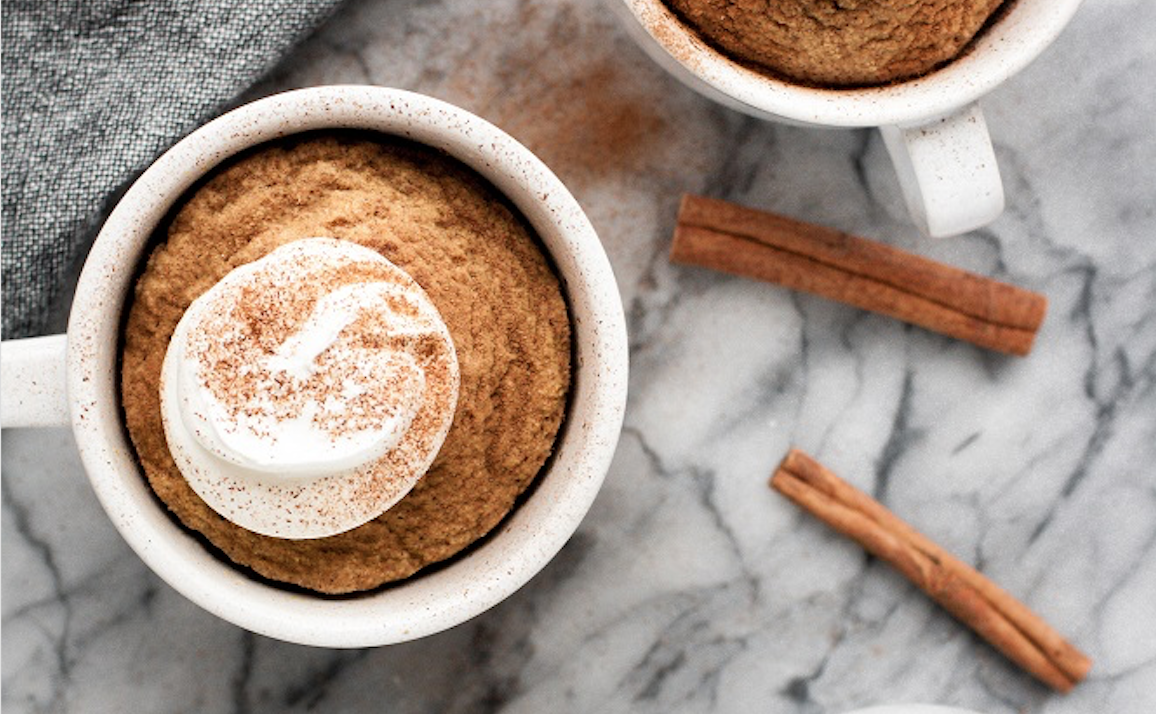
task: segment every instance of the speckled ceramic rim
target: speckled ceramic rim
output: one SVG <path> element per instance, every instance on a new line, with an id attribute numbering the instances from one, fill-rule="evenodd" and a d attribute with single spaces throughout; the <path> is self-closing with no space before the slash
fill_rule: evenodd
<path id="1" fill-rule="evenodd" d="M 948 113 L 982 96 L 1025 67 L 1055 39 L 1078 9 L 1081 0 L 1016 0 L 1004 16 L 981 36 L 974 47 L 963 57 L 924 77 L 887 87 L 841 90 L 810 88 L 774 79 L 735 63 L 689 32 L 660 0 L 609 0 L 638 42 L 663 66 L 691 87 L 731 107 L 758 117 L 834 127 L 862 127 L 909 124 Z"/>
<path id="2" fill-rule="evenodd" d="M 68 383 L 74 430 L 83 462 L 102 505 L 124 538 L 147 564 L 178 591 L 210 612 L 252 631 L 287 641 L 329 647 L 375 646 L 414 639 L 452 627 L 488 609 L 522 586 L 562 548 L 590 507 L 609 467 L 622 423 L 627 385 L 627 340 L 619 292 L 602 245 L 580 207 L 558 179 L 524 147 L 488 122 L 444 102 L 401 90 L 361 86 L 334 86 L 288 92 L 241 107 L 198 129 L 158 159 L 125 194 L 100 232 L 80 277 L 68 332 Z M 216 558 L 165 514 L 140 473 L 122 427 L 115 375 L 121 311 L 150 234 L 178 197 L 203 174 L 228 157 L 251 146 L 299 132 L 335 128 L 367 129 L 408 138 L 446 151 L 482 174 L 513 201 L 540 235 L 561 274 L 575 324 L 576 366 L 571 408 L 551 466 L 532 495 L 485 543 L 451 565 L 376 593 L 342 600 L 324 599 L 263 584 Z"/>

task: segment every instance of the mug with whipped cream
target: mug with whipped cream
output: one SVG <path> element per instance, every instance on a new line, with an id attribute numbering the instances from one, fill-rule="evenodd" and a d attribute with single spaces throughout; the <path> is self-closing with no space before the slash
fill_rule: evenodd
<path id="1" fill-rule="evenodd" d="M 248 630 L 283 640 L 333 648 L 375 646 L 419 638 L 457 625 L 502 601 L 546 565 L 572 535 L 598 492 L 615 449 L 625 407 L 627 358 L 625 323 L 617 287 L 601 242 L 576 201 L 554 175 L 520 143 L 476 115 L 423 95 L 379 86 L 329 86 L 284 93 L 236 109 L 198 129 L 159 158 L 127 191 L 101 229 L 80 276 L 66 335 L 5 342 L 2 351 L 3 427 L 70 425 L 90 482 L 112 522 L 131 547 L 160 577 L 199 606 Z M 534 489 L 487 539 L 444 566 L 385 588 L 336 599 L 271 583 L 232 566 L 168 514 L 150 488 L 126 434 L 118 389 L 118 346 L 125 308 L 152 235 L 187 189 L 231 156 L 289 135 L 323 129 L 373 131 L 426 146 L 464 163 L 500 192 L 534 230 L 559 277 L 572 319 L 573 372 L 564 427 Z M 462 368 L 440 312 L 413 278 L 375 251 L 327 236 L 312 236 L 286 244 L 230 272 L 187 308 L 162 359 L 159 399 L 169 449 L 188 485 L 220 516 L 263 538 L 314 539 L 349 530 L 395 507 L 436 458 L 454 416 Z"/>

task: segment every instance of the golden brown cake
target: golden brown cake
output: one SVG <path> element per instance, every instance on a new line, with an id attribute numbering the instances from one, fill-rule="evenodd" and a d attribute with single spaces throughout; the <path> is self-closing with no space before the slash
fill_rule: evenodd
<path id="1" fill-rule="evenodd" d="M 881 85 L 910 79 L 930 72 L 958 56 L 978 34 L 1006 0 L 664 0 L 673 11 L 711 45 L 740 62 L 789 80 L 810 85 L 841 87 Z"/>
<path id="2" fill-rule="evenodd" d="M 490 185 L 459 162 L 428 148 L 384 136 L 326 132 L 263 146 L 227 163 L 189 193 L 164 228 L 137 284 L 124 332 L 121 396 L 130 438 L 152 489 L 185 526 L 201 534 L 227 557 L 269 579 L 331 594 L 361 591 L 410 576 L 422 568 L 452 556 L 489 532 L 512 508 L 548 459 L 561 423 L 570 384 L 570 324 L 560 286 L 528 225 Z M 377 519 L 340 535 L 310 540 L 287 540 L 258 535 L 221 518 L 195 494 L 177 469 L 164 438 L 159 393 L 161 366 L 170 337 L 187 306 L 232 269 L 255 260 L 291 240 L 327 235 L 371 247 L 410 274 L 430 297 L 451 332 L 460 368 L 460 391 L 453 424 L 433 465 L 408 495 Z"/>

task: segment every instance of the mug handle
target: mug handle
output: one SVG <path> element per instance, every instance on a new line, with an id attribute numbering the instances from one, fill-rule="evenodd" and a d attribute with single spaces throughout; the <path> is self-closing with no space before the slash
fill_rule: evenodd
<path id="1" fill-rule="evenodd" d="M 4 428 L 65 426 L 70 423 L 66 384 L 66 336 L 62 334 L 49 336 L 3 341 L 0 345 L 0 424 Z"/>
<path id="2" fill-rule="evenodd" d="M 947 237 L 974 230 L 994 220 L 1004 209 L 1004 193 L 991 141 L 982 112 L 977 104 L 972 103 L 953 112 L 916 123 L 899 126 L 881 126 L 880 131 L 895 167 L 908 209 L 916 225 L 931 237 Z"/>

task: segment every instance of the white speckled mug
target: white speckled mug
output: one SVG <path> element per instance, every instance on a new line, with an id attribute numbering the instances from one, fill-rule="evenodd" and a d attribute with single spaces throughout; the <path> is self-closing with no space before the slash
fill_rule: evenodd
<path id="1" fill-rule="evenodd" d="M 619 294 L 605 251 L 582 209 L 557 178 L 521 144 L 481 118 L 432 98 L 400 90 L 363 86 L 333 86 L 289 92 L 246 105 L 203 126 L 160 157 L 124 195 L 97 237 L 78 284 L 66 335 L 3 343 L 3 426 L 71 425 L 87 474 L 110 519 L 139 556 L 174 588 L 208 611 L 254 632 L 297 643 L 334 647 L 374 646 L 410 640 L 452 627 L 492 607 L 523 585 L 555 555 L 578 527 L 601 485 L 616 446 L 625 407 L 627 376 L 627 338 Z M 141 474 L 121 421 L 117 376 L 122 310 L 151 233 L 188 187 L 226 158 L 255 145 L 303 131 L 339 128 L 365 129 L 403 137 L 443 150 L 477 171 L 513 202 L 538 233 L 561 277 L 574 327 L 576 366 L 570 406 L 549 467 L 524 503 L 479 545 L 444 567 L 378 591 L 338 600 L 282 589 L 248 576 L 209 551 L 167 514 Z"/>
<path id="2" fill-rule="evenodd" d="M 965 54 L 940 69 L 916 79 L 885 86 L 856 89 L 826 89 L 793 84 L 749 69 L 712 48 L 681 23 L 661 0 L 609 0 L 636 41 L 661 66 L 696 91 L 730 107 L 759 118 L 811 126 L 836 127 L 879 127 L 893 161 L 912 220 L 927 234 L 934 237 L 956 235 L 982 226 L 997 218 L 1004 208 L 1004 193 L 991 141 L 977 100 L 1029 64 L 1059 35 L 1079 6 L 1081 0 L 1016 0 Z"/>

